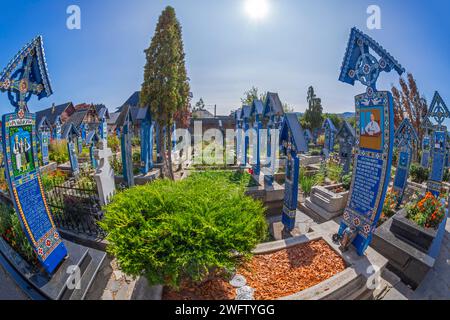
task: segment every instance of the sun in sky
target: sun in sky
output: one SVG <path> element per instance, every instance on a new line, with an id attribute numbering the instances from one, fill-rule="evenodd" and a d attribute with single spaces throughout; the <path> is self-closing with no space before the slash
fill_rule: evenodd
<path id="1" fill-rule="evenodd" d="M 264 19 L 267 15 L 269 11 L 269 1 L 267 0 L 245 0 L 245 10 L 248 16 L 253 20 L 260 20 Z"/>

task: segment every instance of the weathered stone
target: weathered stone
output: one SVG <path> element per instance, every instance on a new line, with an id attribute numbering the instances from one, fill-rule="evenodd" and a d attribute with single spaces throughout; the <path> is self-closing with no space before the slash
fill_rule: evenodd
<path id="1" fill-rule="evenodd" d="M 247 282 L 244 276 L 237 274 L 236 274 L 230 282 L 231 285 L 236 288 L 240 288 L 245 286 Z"/>

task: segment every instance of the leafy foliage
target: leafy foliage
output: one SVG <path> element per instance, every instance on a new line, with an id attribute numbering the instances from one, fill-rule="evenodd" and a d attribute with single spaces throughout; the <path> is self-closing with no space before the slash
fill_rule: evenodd
<path id="1" fill-rule="evenodd" d="M 116 257 L 122 270 L 126 273 L 133 276 L 145 275 L 151 284 L 165 284 L 177 288 L 184 279 L 201 281 L 216 269 L 232 270 L 239 261 L 238 253 L 244 257 L 250 257 L 251 251 L 259 242 L 266 238 L 267 228 L 262 204 L 244 195 L 244 184 L 229 182 L 230 176 L 214 173 L 196 173 L 182 181 L 159 180 L 150 184 L 129 189 L 116 195 L 111 203 L 105 207 L 105 218 L 100 224 L 103 229 L 108 232 L 107 240 L 109 241 L 108 251 Z"/>
<path id="2" fill-rule="evenodd" d="M 111 147 L 112 152 L 115 153 L 119 152 L 120 150 L 120 139 L 115 135 L 108 135 L 107 140 L 107 144 L 110 149 Z"/>
<path id="3" fill-rule="evenodd" d="M 20 221 L 13 208 L 3 203 L 0 203 L 0 234 L 17 253 L 22 256 L 25 260 L 34 265 L 36 265 L 37 261 L 37 257 L 32 248 L 21 226 Z"/>
<path id="4" fill-rule="evenodd" d="M 65 140 L 54 140 L 50 143 L 49 148 L 49 159 L 59 164 L 61 164 L 65 163 L 69 161 L 69 157 L 67 145 L 67 141 Z"/>
<path id="5" fill-rule="evenodd" d="M 428 180 L 429 174 L 429 170 L 428 168 L 424 168 L 418 164 L 412 162 L 410 170 L 410 175 L 413 182 L 420 183 L 420 184 Z"/>
<path id="6" fill-rule="evenodd" d="M 445 209 L 442 203 L 441 199 L 435 198 L 432 194 L 428 192 L 425 197 L 422 198 L 418 197 L 416 201 L 414 201 L 407 206 L 407 218 L 414 222 L 418 225 L 424 228 L 430 228 L 437 229 L 438 227 L 445 217 Z"/>
<path id="7" fill-rule="evenodd" d="M 258 88 L 254 86 L 253 85 L 251 89 L 244 92 L 244 97 L 242 98 L 241 99 L 242 104 L 250 106 L 252 104 L 254 100 L 258 100 L 265 101 L 266 99 L 266 94 L 260 93 Z"/>
<path id="8" fill-rule="evenodd" d="M 41 174 L 41 178 L 44 190 L 47 192 L 54 188 L 56 185 L 60 185 L 65 181 L 67 180 L 67 174 L 59 170 L 57 170 L 50 173 L 45 173 Z"/>

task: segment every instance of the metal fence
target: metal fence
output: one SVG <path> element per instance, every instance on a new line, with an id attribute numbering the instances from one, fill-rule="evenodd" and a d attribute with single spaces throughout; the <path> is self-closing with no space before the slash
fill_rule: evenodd
<path id="1" fill-rule="evenodd" d="M 49 206 L 52 210 L 55 222 L 58 227 L 74 233 L 83 234 L 102 239 L 106 236 L 105 232 L 98 226 L 98 222 L 103 218 L 103 213 L 101 207 L 95 182 L 91 176 L 87 175 L 82 175 L 77 178 L 71 178 L 63 183 L 57 184 L 53 184 L 48 188 L 46 193 Z"/>

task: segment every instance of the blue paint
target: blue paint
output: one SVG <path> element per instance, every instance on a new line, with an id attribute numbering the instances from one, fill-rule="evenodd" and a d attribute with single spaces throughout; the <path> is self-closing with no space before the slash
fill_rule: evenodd
<path id="1" fill-rule="evenodd" d="M 5 176 L 9 187 L 11 198 L 23 229 L 42 266 L 48 274 L 52 274 L 67 255 L 67 251 L 61 239 L 48 206 L 42 185 L 37 154 L 38 137 L 36 131 L 36 116 L 28 112 L 27 102 L 34 94 L 40 99 L 51 96 L 52 92 L 46 64 L 42 38 L 37 37 L 20 51 L 12 60 L 0 75 L 1 86 L 0 91 L 6 91 L 11 104 L 16 108 L 15 113 L 3 115 L 2 120 L 2 148 L 4 152 Z"/>
<path id="2" fill-rule="evenodd" d="M 73 175 L 75 176 L 79 174 L 79 168 L 78 159 L 76 153 L 75 147 L 75 143 L 70 140 L 69 140 L 67 144 L 71 169 Z"/>
<path id="3" fill-rule="evenodd" d="M 367 87 L 366 93 L 356 96 L 355 103 L 357 126 L 357 140 L 359 144 L 356 149 L 355 167 L 349 197 L 349 205 L 344 212 L 344 218 L 338 233 L 342 236 L 345 230 L 349 227 L 356 229 L 356 237 L 353 243 L 359 255 L 363 255 L 372 240 L 372 235 L 381 214 L 387 190 L 390 180 L 394 140 L 394 118 L 392 93 L 385 91 L 377 91 L 376 82 L 381 72 L 389 72 L 394 69 L 400 75 L 405 71 L 395 59 L 375 41 L 357 29 L 352 28 L 339 79 L 341 81 L 353 85 L 358 81 Z M 375 52 L 381 59 L 375 58 L 370 51 Z"/>
<path id="4" fill-rule="evenodd" d="M 40 144 L 42 159 L 43 165 L 45 166 L 49 164 L 49 133 L 45 131 L 44 131 L 40 133 Z"/>

